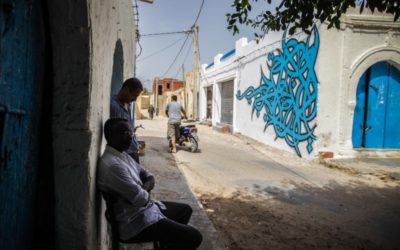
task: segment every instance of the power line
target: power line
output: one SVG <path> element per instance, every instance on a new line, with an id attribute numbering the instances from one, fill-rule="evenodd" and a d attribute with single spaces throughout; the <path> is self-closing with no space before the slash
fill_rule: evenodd
<path id="1" fill-rule="evenodd" d="M 192 32 L 191 30 L 185 30 L 181 31 L 167 32 L 157 33 L 143 34 L 140 36 L 153 36 L 164 35 L 179 34 L 183 33 L 188 34 Z"/>
<path id="2" fill-rule="evenodd" d="M 205 1 L 203 0 L 202 1 L 202 3 L 198 12 L 197 16 L 193 25 L 191 26 L 194 26 L 197 22 L 200 16 L 203 6 Z"/>
<path id="3" fill-rule="evenodd" d="M 184 64 L 187 58 L 192 47 L 192 43 L 190 43 L 190 46 L 189 46 L 183 61 L 182 64 Z M 182 69 L 183 68 L 179 67 L 178 71 L 175 76 L 174 78 L 177 78 L 178 75 Z M 193 39 L 192 40 L 193 42 Z"/>
<path id="4" fill-rule="evenodd" d="M 186 38 L 179 51 L 172 62 L 168 68 L 162 76 L 161 78 L 163 78 L 169 71 L 174 64 L 181 53 L 184 47 L 185 46 L 190 34 L 188 34 L 187 33 Z"/>
<path id="5" fill-rule="evenodd" d="M 180 41 L 184 39 L 186 37 L 183 37 L 179 38 L 179 39 L 175 41 L 171 44 L 153 53 L 145 57 L 138 60 L 136 61 L 139 62 L 141 61 L 149 58 L 152 57 L 152 56 L 164 51 L 169 48 L 176 44 Z"/>

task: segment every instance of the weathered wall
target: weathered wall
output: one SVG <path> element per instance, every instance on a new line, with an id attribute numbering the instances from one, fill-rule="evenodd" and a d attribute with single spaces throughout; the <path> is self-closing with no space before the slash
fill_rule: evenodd
<path id="1" fill-rule="evenodd" d="M 96 170 L 97 161 L 104 145 L 102 138 L 102 125 L 109 115 L 109 100 L 112 83 L 117 89 L 123 79 L 133 75 L 133 65 L 135 49 L 134 20 L 133 15 L 132 2 L 128 0 L 76 1 L 67 1 L 56 0 L 47 2 L 49 6 L 53 55 L 54 79 L 54 111 L 53 116 L 55 184 L 56 203 L 55 207 L 56 221 L 56 249 L 95 249 L 100 245 L 103 249 L 107 244 L 104 216 L 104 209 L 99 204 L 99 195 L 95 192 Z"/>
<path id="2" fill-rule="evenodd" d="M 352 143 L 352 132 L 354 113 L 354 109 L 356 102 L 356 89 L 361 75 L 370 67 L 374 64 L 380 61 L 385 61 L 394 65 L 400 71 L 400 22 L 393 23 L 393 17 L 377 13 L 373 15 L 370 13 L 361 16 L 355 11 L 346 15 L 343 31 L 343 52 L 342 69 L 340 77 L 341 82 L 341 86 L 338 92 L 338 108 L 337 113 L 339 113 L 336 149 L 333 150 L 340 156 L 354 156 L 367 154 L 390 155 L 399 155 L 400 151 L 382 150 L 368 153 L 368 151 L 353 150 Z"/>
<path id="3" fill-rule="evenodd" d="M 234 81 L 233 131 L 241 133 L 265 144 L 294 153 L 305 158 L 315 158 L 319 152 L 326 151 L 334 152 L 335 157 L 352 156 L 359 154 L 360 150 L 353 150 L 351 136 L 357 84 L 360 77 L 370 66 L 379 61 L 387 61 L 399 66 L 400 54 L 399 23 L 393 23 L 393 17 L 380 14 L 371 15 L 367 12 L 360 16 L 357 11 L 350 11 L 343 20 L 342 30 L 326 29 L 326 25 L 318 25 L 318 30 L 310 36 L 300 33 L 293 37 L 286 37 L 284 41 L 274 42 L 268 38 L 257 44 L 253 41 L 249 42 L 244 38 L 237 41 L 235 55 L 223 61 L 223 54 L 216 55 L 212 66 L 203 65 L 203 76 L 201 80 L 200 99 L 200 115 L 204 120 L 206 113 L 206 87 L 213 86 L 213 126 L 221 121 L 221 84 L 229 79 Z M 290 78 L 295 82 L 276 84 L 291 74 L 291 69 L 302 74 L 293 74 Z M 280 123 L 282 116 L 286 116 L 286 124 Z M 297 54 L 290 50 L 286 46 L 292 46 Z M 381 150 L 373 154 L 388 154 Z M 309 77 L 314 73 L 315 81 Z M 292 86 L 290 92 L 285 86 Z M 400 154 L 398 150 L 392 154 Z M 284 70 L 281 65 L 287 66 Z M 316 36 L 319 40 L 317 46 Z M 305 64 L 300 62 L 304 59 Z M 271 77 L 270 72 L 274 72 Z"/>

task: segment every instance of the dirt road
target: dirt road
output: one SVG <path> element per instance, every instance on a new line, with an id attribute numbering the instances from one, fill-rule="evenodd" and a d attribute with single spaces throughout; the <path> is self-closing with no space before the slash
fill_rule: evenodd
<path id="1" fill-rule="evenodd" d="M 211 219 L 228 249 L 400 249 L 400 189 L 398 184 L 371 178 L 367 179 L 301 160 L 288 154 L 276 151 L 264 152 L 234 136 L 219 133 L 206 126 L 199 125 L 200 151 L 196 153 L 191 153 L 181 149 L 174 155 L 176 162 Z M 142 121 L 146 128 L 146 135 L 164 136 L 166 129 L 165 120 Z"/>

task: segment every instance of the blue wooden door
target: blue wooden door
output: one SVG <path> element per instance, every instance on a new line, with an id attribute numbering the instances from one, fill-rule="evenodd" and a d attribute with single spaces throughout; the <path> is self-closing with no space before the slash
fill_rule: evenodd
<path id="1" fill-rule="evenodd" d="M 364 129 L 365 117 L 365 109 L 366 91 L 367 73 L 366 71 L 361 77 L 357 86 L 356 95 L 356 106 L 354 111 L 354 115 L 353 128 L 352 137 L 353 147 L 355 148 L 359 148 L 363 146 L 364 136 L 364 132 L 363 134 Z"/>
<path id="2" fill-rule="evenodd" d="M 39 146 L 40 105 L 42 80 L 43 50 L 44 46 L 42 29 L 40 0 L 0 0 L 0 9 L 0 223 L 0 249 L 31 249 L 33 245 L 35 204 L 37 165 Z"/>
<path id="3" fill-rule="evenodd" d="M 400 71 L 395 68 L 394 66 L 389 67 L 388 91 L 387 98 L 387 102 L 385 122 L 385 129 L 384 148 L 400 148 Z"/>
<path id="4" fill-rule="evenodd" d="M 357 101 L 354 114 L 352 145 L 356 148 L 360 147 L 371 148 L 400 148 L 400 131 L 399 127 L 400 121 L 400 89 L 400 73 L 396 68 L 385 62 L 381 62 L 374 65 L 366 71 L 360 79 L 357 89 Z"/>

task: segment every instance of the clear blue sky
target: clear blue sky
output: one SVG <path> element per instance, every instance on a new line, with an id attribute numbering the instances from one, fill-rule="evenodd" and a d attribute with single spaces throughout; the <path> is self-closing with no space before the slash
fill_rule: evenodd
<path id="1" fill-rule="evenodd" d="M 192 69 L 193 61 L 193 57 L 192 36 L 190 36 L 182 52 L 168 72 L 166 72 L 171 65 L 183 44 L 186 36 L 185 34 L 177 34 L 173 35 L 142 36 L 140 40 L 142 51 L 137 62 L 137 75 L 148 88 L 155 77 L 170 77 L 182 79 L 182 65 L 183 63 L 186 71 Z M 226 53 L 235 47 L 235 41 L 242 37 L 246 37 L 250 40 L 254 39 L 254 30 L 244 26 L 240 27 L 240 34 L 233 36 L 231 32 L 227 30 L 226 13 L 232 12 L 232 4 L 233 0 L 205 0 L 198 22 L 199 30 L 199 42 L 200 64 L 207 64 L 213 61 L 214 56 L 219 53 Z M 201 5 L 202 0 L 154 0 L 154 4 L 150 4 L 138 1 L 139 17 L 139 33 L 145 34 L 180 31 L 185 30 L 189 30 L 195 21 Z M 258 5 L 253 7 L 252 15 L 258 13 L 265 4 L 263 0 Z"/>

